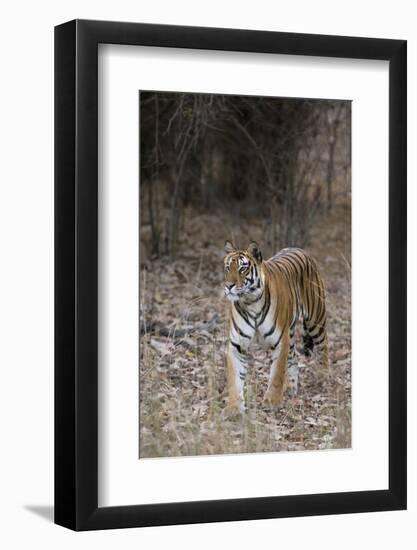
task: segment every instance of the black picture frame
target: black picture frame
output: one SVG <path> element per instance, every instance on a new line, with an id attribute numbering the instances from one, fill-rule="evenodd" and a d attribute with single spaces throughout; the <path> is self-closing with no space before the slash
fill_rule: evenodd
<path id="1" fill-rule="evenodd" d="M 96 21 L 74 20 L 55 27 L 55 523 L 76 530 L 84 530 L 300 516 L 395 510 L 406 509 L 406 40 L 396 40 L 210 28 L 204 28 Z M 103 43 L 328 57 L 385 60 L 389 61 L 389 487 L 384 490 L 286 496 L 112 507 L 98 507 L 98 348 L 98 287 L 98 45 Z"/>

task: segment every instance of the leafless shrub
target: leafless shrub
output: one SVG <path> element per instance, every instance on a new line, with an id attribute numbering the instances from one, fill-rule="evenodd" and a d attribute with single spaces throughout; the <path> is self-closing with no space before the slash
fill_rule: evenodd
<path id="1" fill-rule="evenodd" d="M 346 101 L 315 100 L 177 93 L 142 92 L 140 102 L 141 124 L 141 207 L 142 223 L 151 226 L 151 251 L 153 255 L 169 254 L 172 260 L 175 256 L 184 210 L 189 204 L 203 212 L 212 212 L 220 208 L 232 209 L 238 212 L 247 211 L 262 213 L 269 221 L 269 243 L 272 248 L 291 245 L 304 246 L 309 240 L 312 225 L 323 207 L 326 196 L 327 211 L 331 210 L 334 198 L 334 182 L 350 165 L 350 149 L 345 136 L 350 134 L 350 103 Z"/>

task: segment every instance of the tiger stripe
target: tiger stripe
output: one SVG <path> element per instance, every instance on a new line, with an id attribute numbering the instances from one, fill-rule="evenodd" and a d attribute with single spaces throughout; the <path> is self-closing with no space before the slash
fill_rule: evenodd
<path id="1" fill-rule="evenodd" d="M 272 351 L 272 360 L 269 383 L 265 399 L 275 406 L 282 402 L 287 368 L 293 379 L 298 380 L 298 368 L 295 357 L 295 328 L 298 318 L 303 320 L 303 353 L 307 356 L 317 349 L 319 362 L 322 366 L 328 367 L 327 320 L 324 283 L 315 260 L 306 252 L 299 248 L 285 248 L 264 262 L 257 243 L 251 243 L 247 250 L 238 250 L 228 240 L 225 247 L 227 254 L 224 260 L 225 278 L 225 294 L 230 301 L 229 312 L 229 343 L 226 354 L 229 396 L 229 406 L 243 409 L 243 385 L 247 368 L 247 353 L 249 346 L 255 335 L 259 335 L 265 346 Z"/>

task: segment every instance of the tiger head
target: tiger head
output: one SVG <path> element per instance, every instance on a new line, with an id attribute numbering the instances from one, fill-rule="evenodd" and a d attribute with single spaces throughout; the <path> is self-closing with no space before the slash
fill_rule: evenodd
<path id="1" fill-rule="evenodd" d="M 262 282 L 260 266 L 262 262 L 262 255 L 257 243 L 251 242 L 246 251 L 237 249 L 230 241 L 226 241 L 225 246 L 226 257 L 224 259 L 224 288 L 225 296 L 231 301 L 236 301 L 243 297 L 255 294 L 260 291 Z"/>

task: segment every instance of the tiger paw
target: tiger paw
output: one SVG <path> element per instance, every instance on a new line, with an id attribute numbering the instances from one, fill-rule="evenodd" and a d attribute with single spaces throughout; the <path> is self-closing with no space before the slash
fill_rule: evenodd
<path id="1" fill-rule="evenodd" d="M 272 387 L 272 386 L 267 389 L 263 401 L 267 404 L 273 407 L 277 408 L 282 406 L 283 400 L 283 392 L 282 390 L 280 391 L 275 388 Z"/>
<path id="2" fill-rule="evenodd" d="M 242 403 L 229 403 L 223 410 L 221 414 L 221 416 L 223 420 L 234 420 L 239 418 L 244 414 L 245 410 L 244 404 Z"/>

